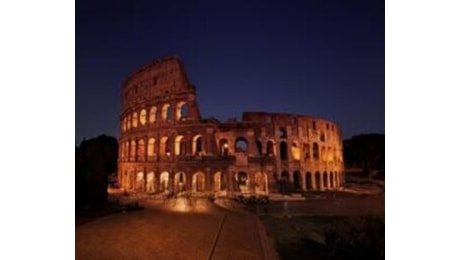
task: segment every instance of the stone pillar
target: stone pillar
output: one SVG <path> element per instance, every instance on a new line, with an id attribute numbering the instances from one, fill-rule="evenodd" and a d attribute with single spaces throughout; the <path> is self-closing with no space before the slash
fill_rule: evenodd
<path id="1" fill-rule="evenodd" d="M 324 190 L 324 180 L 323 173 L 320 172 L 319 176 L 320 180 L 320 185 L 319 190 Z"/>
<path id="2" fill-rule="evenodd" d="M 316 186 L 316 176 L 315 172 L 312 172 L 311 175 L 311 182 L 312 190 L 316 190 L 319 188 L 317 187 Z"/>

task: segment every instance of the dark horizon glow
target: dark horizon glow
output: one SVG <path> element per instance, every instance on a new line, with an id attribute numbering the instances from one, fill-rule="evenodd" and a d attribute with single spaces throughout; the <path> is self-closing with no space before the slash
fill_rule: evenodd
<path id="1" fill-rule="evenodd" d="M 103 134 L 119 137 L 119 117 L 121 110 L 121 86 L 126 77 L 140 66 L 156 58 L 174 54 L 181 57 L 190 81 L 197 87 L 197 98 L 202 117 L 214 117 L 222 121 L 234 117 L 241 119 L 243 111 L 260 111 L 299 114 L 325 118 L 334 121 L 341 127 L 344 139 L 362 133 L 384 133 L 385 123 L 385 40 L 384 1 L 342 1 L 334 0 L 247 2 L 159 1 L 91 1 L 83 0 L 76 3 L 76 145 L 84 138 L 91 138 Z"/>

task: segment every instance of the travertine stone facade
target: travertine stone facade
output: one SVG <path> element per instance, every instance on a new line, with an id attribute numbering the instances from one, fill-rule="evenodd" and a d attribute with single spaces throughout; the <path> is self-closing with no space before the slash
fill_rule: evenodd
<path id="1" fill-rule="evenodd" d="M 190 191 L 194 193 L 217 193 L 222 195 L 239 193 L 262 194 L 285 192 L 298 192 L 312 190 L 334 190 L 344 185 L 342 142 L 340 128 L 334 123 L 324 119 L 291 114 L 256 112 L 244 112 L 241 123 L 233 119 L 223 123 L 215 119 L 202 119 L 197 102 L 195 88 L 188 80 L 180 59 L 173 56 L 154 61 L 140 68 L 128 77 L 123 86 L 122 111 L 120 119 L 121 125 L 118 177 L 122 188 L 133 191 L 156 193 L 167 191 Z"/>

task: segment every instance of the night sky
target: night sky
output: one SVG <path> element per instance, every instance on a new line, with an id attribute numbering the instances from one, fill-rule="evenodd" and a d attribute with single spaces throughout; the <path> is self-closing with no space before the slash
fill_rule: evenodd
<path id="1" fill-rule="evenodd" d="M 197 98 L 202 117 L 214 117 L 223 121 L 232 117 L 240 118 L 243 111 L 260 111 L 302 114 L 326 118 L 339 124 L 342 129 L 344 138 L 361 133 L 385 133 L 385 14 L 384 1 L 376 0 L 349 1 L 345 0 L 271 1 L 98 1 L 77 0 L 76 8 L 76 145 L 84 138 L 88 139 L 103 134 L 119 137 L 119 117 L 121 110 L 121 90 L 123 80 L 139 66 L 159 57 L 175 54 L 182 58 L 189 79 L 197 88 Z"/>

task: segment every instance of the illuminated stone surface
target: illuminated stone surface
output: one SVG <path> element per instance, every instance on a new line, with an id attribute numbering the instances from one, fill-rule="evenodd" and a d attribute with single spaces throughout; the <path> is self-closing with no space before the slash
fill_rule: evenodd
<path id="1" fill-rule="evenodd" d="M 252 112 L 243 112 L 242 121 L 230 120 L 222 123 L 215 119 L 203 119 L 200 114 L 195 88 L 188 80 L 180 59 L 176 57 L 167 57 L 149 63 L 132 73 L 123 84 L 120 124 L 118 179 L 122 188 L 134 192 L 144 192 L 155 193 L 168 191 L 177 192 L 181 189 L 195 193 L 207 193 L 216 192 L 228 194 L 236 193 L 261 194 L 277 193 L 281 191 L 296 192 L 308 190 L 336 190 L 344 185 L 342 141 L 340 128 L 334 123 L 328 120 L 309 116 L 278 113 Z M 174 177 L 183 175 L 180 188 Z"/>

